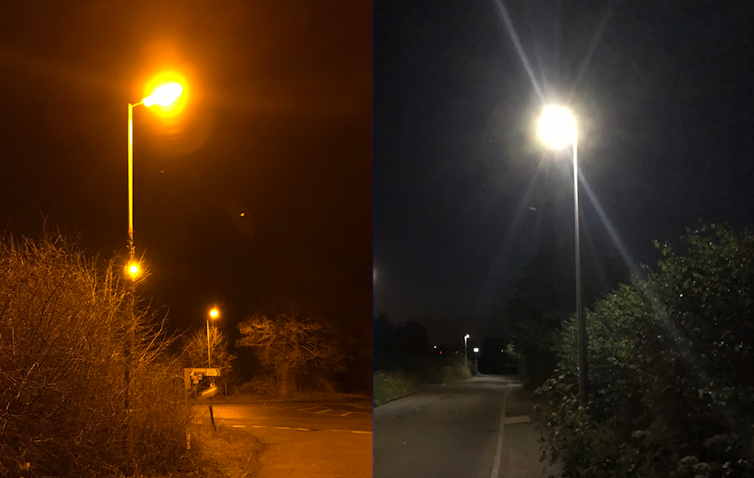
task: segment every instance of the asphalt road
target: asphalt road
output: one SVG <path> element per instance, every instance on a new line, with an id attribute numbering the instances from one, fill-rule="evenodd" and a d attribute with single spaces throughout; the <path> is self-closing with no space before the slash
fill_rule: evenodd
<path id="1" fill-rule="evenodd" d="M 538 435 L 531 420 L 535 418 L 532 399 L 512 377 L 484 376 L 467 381 L 437 387 L 422 393 L 391 402 L 374 410 L 374 478 L 534 478 L 545 477 L 557 470 L 543 471 L 544 464 L 539 461 Z"/>
<path id="2" fill-rule="evenodd" d="M 247 404 L 213 404 L 216 423 L 220 426 L 231 427 L 250 432 L 265 444 L 266 448 L 260 459 L 262 467 L 254 478 L 312 478 L 337 477 L 372 478 L 372 408 L 370 399 L 342 402 L 274 402 Z"/>

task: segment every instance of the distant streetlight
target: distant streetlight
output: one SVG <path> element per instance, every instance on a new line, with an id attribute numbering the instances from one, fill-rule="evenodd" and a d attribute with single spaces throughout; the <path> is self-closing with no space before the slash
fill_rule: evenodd
<path id="1" fill-rule="evenodd" d="M 474 354 L 475 353 L 479 353 L 479 348 L 475 347 L 473 349 Z"/>
<path id="2" fill-rule="evenodd" d="M 207 330 L 208 352 L 208 368 L 211 368 L 211 355 L 210 338 L 210 334 L 209 323 L 210 319 L 217 319 L 219 316 L 219 312 L 217 308 L 212 308 L 209 312 L 207 320 Z"/>
<path id="3" fill-rule="evenodd" d="M 578 162 L 577 155 L 578 133 L 575 121 L 572 115 L 566 108 L 559 106 L 547 106 L 544 110 L 538 124 L 538 132 L 543 141 L 552 149 L 562 149 L 571 144 L 572 150 L 574 189 L 575 254 L 576 305 L 579 373 L 579 396 L 581 404 L 585 406 L 587 402 L 587 378 L 588 372 L 586 327 L 582 301 L 579 226 L 578 187 Z"/>
<path id="4" fill-rule="evenodd" d="M 141 269 L 137 261 L 132 261 L 127 264 L 126 270 L 128 274 L 131 278 L 133 280 L 135 280 L 141 272 Z"/>
<path id="5" fill-rule="evenodd" d="M 465 368 L 468 368 L 467 361 L 468 354 L 467 353 L 467 342 L 470 337 L 469 333 L 468 335 L 467 333 L 464 338 L 464 364 Z"/>

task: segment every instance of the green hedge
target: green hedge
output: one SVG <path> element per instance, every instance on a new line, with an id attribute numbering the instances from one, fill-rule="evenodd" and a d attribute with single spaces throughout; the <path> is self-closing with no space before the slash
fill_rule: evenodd
<path id="1" fill-rule="evenodd" d="M 683 254 L 666 244 L 657 244 L 663 255 L 657 271 L 648 271 L 647 278 L 621 287 L 596 304 L 587 314 L 590 401 L 584 409 L 578 404 L 576 332 L 575 320 L 569 320 L 555 336 L 558 370 L 537 392 L 542 399 L 546 456 L 561 463 L 564 477 L 661 477 L 698 478 L 754 476 L 752 432 L 754 428 L 754 374 L 750 373 L 754 343 L 754 236 L 725 226 L 708 226 L 682 237 Z"/>

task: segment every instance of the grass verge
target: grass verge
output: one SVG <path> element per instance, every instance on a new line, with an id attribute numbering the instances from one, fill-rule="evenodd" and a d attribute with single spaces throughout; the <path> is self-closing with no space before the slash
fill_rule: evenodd
<path id="1" fill-rule="evenodd" d="M 420 376 L 400 371 L 394 372 L 377 371 L 373 377 L 373 405 L 376 407 L 393 400 L 419 392 L 429 384 L 438 384 L 451 383 L 472 378 L 471 372 L 461 363 L 448 363 L 440 367 L 426 368 Z"/>
<path id="2" fill-rule="evenodd" d="M 423 383 L 414 375 L 401 372 L 387 372 L 379 371 L 374 374 L 373 383 L 373 400 L 374 406 L 378 406 L 393 400 L 418 392 L 422 387 Z"/>

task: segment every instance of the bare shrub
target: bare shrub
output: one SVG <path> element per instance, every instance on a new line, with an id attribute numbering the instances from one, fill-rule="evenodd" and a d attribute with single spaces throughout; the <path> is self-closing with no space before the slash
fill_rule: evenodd
<path id="1" fill-rule="evenodd" d="M 233 366 L 237 356 L 229 351 L 229 343 L 226 335 L 215 326 L 211 326 L 209 330 L 209 344 L 211 348 L 211 368 L 220 368 L 220 376 L 212 379 L 221 389 L 224 384 L 231 383 L 236 377 Z M 182 337 L 180 343 L 182 352 L 181 361 L 182 366 L 188 368 L 203 368 L 208 366 L 208 338 L 205 329 L 197 329 L 189 334 Z"/>
<path id="2" fill-rule="evenodd" d="M 38 241 L 5 239 L 0 244 L 0 476 L 12 472 L 16 476 L 106 476 L 128 471 L 169 468 L 175 464 L 185 446 L 184 428 L 189 416 L 183 400 L 180 371 L 165 361 L 168 340 L 150 324 L 154 318 L 145 308 L 137 309 L 130 293 L 130 284 L 120 283 L 121 271 L 112 264 L 89 258 L 60 236 L 48 236 Z M 124 410 L 127 390 L 130 398 L 130 414 Z M 126 387 L 125 370 L 128 364 L 130 371 L 130 386 Z"/>
<path id="3" fill-rule="evenodd" d="M 257 358 L 275 374 L 279 397 L 284 398 L 302 390 L 323 389 L 334 389 L 330 378 L 333 372 L 342 369 L 343 356 L 340 350 L 332 328 L 318 317 L 302 317 L 296 312 L 283 311 L 270 316 L 255 313 L 237 326 L 242 336 L 236 343 L 236 347 L 252 347 Z"/>

